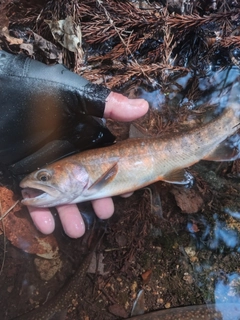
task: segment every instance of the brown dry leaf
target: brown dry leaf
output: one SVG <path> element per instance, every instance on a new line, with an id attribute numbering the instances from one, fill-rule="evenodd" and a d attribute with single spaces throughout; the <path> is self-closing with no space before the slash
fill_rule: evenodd
<path id="1" fill-rule="evenodd" d="M 102 253 L 101 252 L 97 258 L 97 256 L 95 252 L 94 251 L 92 258 L 92 259 L 87 272 L 89 273 L 93 273 L 93 274 L 97 273 L 101 275 L 107 275 L 109 272 L 104 271 L 105 265 L 104 261 L 103 263 L 104 257 Z"/>
<path id="2" fill-rule="evenodd" d="M 200 231 L 200 229 L 199 229 L 197 224 L 196 224 L 194 221 L 190 227 L 190 232 L 192 233 L 196 233 Z"/>
<path id="3" fill-rule="evenodd" d="M 114 305 L 109 306 L 109 312 L 118 317 L 125 318 L 127 318 L 128 317 L 128 313 L 126 311 L 124 307 L 118 304 L 114 304 Z"/>
<path id="4" fill-rule="evenodd" d="M 171 191 L 171 192 L 174 196 L 178 206 L 181 210 L 183 213 L 192 214 L 197 212 L 201 210 L 203 205 L 203 199 L 200 194 L 200 193 L 193 189 L 189 189 L 176 187 L 173 187 Z"/>
<path id="5" fill-rule="evenodd" d="M 34 262 L 36 269 L 38 272 L 41 279 L 45 281 L 48 281 L 54 277 L 57 272 L 59 272 L 62 267 L 62 260 L 59 258 L 53 260 L 38 258 L 40 257 L 36 257 L 34 260 Z"/>
<path id="6" fill-rule="evenodd" d="M 4 27 L 7 28 L 8 28 L 9 22 L 9 21 L 5 15 L 3 13 L 0 17 L 0 29 L 1 31 Z"/>
<path id="7" fill-rule="evenodd" d="M 49 26 L 53 36 L 55 40 L 59 42 L 62 46 L 72 52 L 77 53 L 82 57 L 83 56 L 82 45 L 82 35 L 80 25 L 76 24 L 73 17 L 71 16 L 67 16 L 67 18 L 63 20 L 45 20 L 45 21 Z"/>
<path id="8" fill-rule="evenodd" d="M 34 40 L 34 45 L 38 47 L 44 54 L 48 59 L 55 60 L 59 62 L 57 63 L 62 63 L 62 54 L 61 50 L 58 49 L 56 45 L 55 45 L 51 42 L 45 39 L 39 35 L 33 32 Z"/>
<path id="9" fill-rule="evenodd" d="M 29 43 L 22 43 L 20 46 L 20 48 L 26 51 L 28 55 L 32 57 L 33 55 L 34 57 L 34 53 L 33 44 Z"/>
<path id="10" fill-rule="evenodd" d="M 9 20 L 6 15 L 6 9 L 8 2 L 11 2 L 9 1 L 0 1 L 0 13 L 1 11 L 0 18 L 0 30 L 1 30 L 5 27 L 8 28 L 9 24 Z M 1 35 L 1 31 L 0 32 Z"/>
<path id="11" fill-rule="evenodd" d="M 150 268 L 149 270 L 148 270 L 141 274 L 142 280 L 143 280 L 143 284 L 145 284 L 149 283 L 150 279 L 151 279 L 152 271 Z"/>
<path id="12" fill-rule="evenodd" d="M 45 39 L 41 36 L 31 31 L 31 36 L 33 36 L 33 40 L 30 40 L 32 41 L 25 43 L 20 44 L 20 48 L 27 51 L 29 56 L 34 56 L 35 52 L 39 50 L 40 50 L 47 59 L 54 60 L 58 62 L 58 63 L 62 63 L 62 51 L 55 45 L 51 42 Z"/>
<path id="13" fill-rule="evenodd" d="M 16 38 L 9 35 L 9 32 L 7 27 L 3 27 L 5 28 L 2 28 L 1 34 L 4 36 L 11 46 L 12 45 L 19 45 L 23 43 L 23 40 L 21 39 Z"/>
<path id="14" fill-rule="evenodd" d="M 38 232 L 34 226 L 27 213 L 24 209 L 20 202 L 3 218 L 2 223 L 4 224 L 5 234 L 6 238 L 15 246 L 28 253 L 35 254 L 48 259 L 52 259 L 58 256 L 58 247 L 57 242 L 54 236 L 52 235 L 45 236 Z M 2 210 L 2 217 L 8 211 L 10 207 L 14 205 L 15 201 L 13 192 L 5 187 L 0 187 L 0 198 Z"/>

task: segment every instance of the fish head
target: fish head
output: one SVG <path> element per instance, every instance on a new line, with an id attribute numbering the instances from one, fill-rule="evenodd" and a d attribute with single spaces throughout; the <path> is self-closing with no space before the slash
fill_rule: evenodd
<path id="1" fill-rule="evenodd" d="M 22 191 L 24 199 L 21 201 L 25 205 L 39 207 L 51 207 L 63 204 L 76 203 L 75 199 L 81 195 L 87 187 L 89 182 L 89 175 L 83 166 L 73 163 L 67 163 L 59 161 L 55 164 L 50 165 L 34 172 L 25 177 L 20 183 L 20 187 L 24 189 Z"/>

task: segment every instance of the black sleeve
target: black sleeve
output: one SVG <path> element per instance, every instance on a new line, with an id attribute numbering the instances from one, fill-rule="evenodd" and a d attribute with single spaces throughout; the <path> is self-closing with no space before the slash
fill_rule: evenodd
<path id="1" fill-rule="evenodd" d="M 23 100 L 34 109 L 36 100 L 42 100 L 46 107 L 55 105 L 55 109 L 59 112 L 72 113 L 78 117 L 81 113 L 91 115 L 98 117 L 103 117 L 105 101 L 110 92 L 110 90 L 103 86 L 92 84 L 85 79 L 70 71 L 62 65 L 48 66 L 42 63 L 22 55 L 13 55 L 0 50 L 0 72 L 1 100 L 8 100 L 14 91 L 14 96 L 19 95 L 19 109 L 23 104 Z"/>
<path id="2" fill-rule="evenodd" d="M 91 116 L 102 117 L 104 112 L 105 101 L 110 92 L 107 88 L 101 86 L 93 85 L 85 79 L 70 71 L 61 65 L 48 66 L 35 60 L 30 59 L 24 55 L 13 55 L 0 50 L 0 163 L 14 163 L 18 160 L 36 151 L 50 141 L 66 139 L 71 135 L 71 141 L 77 138 L 77 145 L 82 144 L 84 148 L 94 146 L 94 140 L 99 141 L 107 136 L 103 132 L 102 126 L 89 123 Z M 85 140 L 92 142 L 87 144 Z"/>

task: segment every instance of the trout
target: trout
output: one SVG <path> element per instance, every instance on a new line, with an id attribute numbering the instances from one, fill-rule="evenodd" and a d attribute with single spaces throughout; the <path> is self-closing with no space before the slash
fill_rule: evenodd
<path id="1" fill-rule="evenodd" d="M 134 191 L 160 180 L 180 184 L 187 184 L 190 180 L 190 176 L 184 169 L 202 160 L 223 161 L 235 160 L 238 156 L 238 150 L 226 143 L 226 139 L 235 133 L 239 126 L 239 103 L 232 102 L 218 117 L 196 128 L 191 129 L 187 132 L 169 134 L 158 137 L 135 138 L 122 141 L 107 147 L 85 151 L 62 159 L 30 174 L 21 181 L 20 187 L 24 188 L 25 194 L 37 193 L 34 197 L 28 196 L 22 200 L 22 204 L 38 207 L 50 207 L 65 204 L 77 203 L 102 198 L 109 197 Z"/>
<path id="2" fill-rule="evenodd" d="M 81 289 L 85 279 L 87 272 L 89 266 L 93 255 L 93 251 L 90 251 L 81 265 L 74 275 L 72 277 L 55 296 L 40 307 L 32 310 L 11 320 L 48 320 L 52 319 L 56 315 L 61 315 L 61 319 L 65 319 L 65 315 L 69 306 L 72 302 L 72 301 L 77 295 L 81 293 Z"/>
<path id="3" fill-rule="evenodd" d="M 238 303 L 217 303 L 219 304 L 201 305 L 197 305 L 182 307 L 173 308 L 151 312 L 149 313 L 129 318 L 126 320 L 195 320 L 199 319 L 206 320 L 236 320 L 240 319 L 240 309 Z"/>
<path id="4" fill-rule="evenodd" d="M 62 287 L 58 293 L 45 303 L 41 306 L 30 311 L 24 314 L 18 316 L 10 320 L 40 320 L 61 319 L 65 319 L 69 307 L 72 303 L 72 300 L 77 298 L 82 297 L 81 291 L 86 278 L 88 269 L 92 259 L 93 255 L 97 248 L 105 232 L 101 227 L 98 231 L 93 233 L 89 231 L 85 239 L 89 245 L 89 251 L 83 259 L 76 271 L 73 275 Z"/>

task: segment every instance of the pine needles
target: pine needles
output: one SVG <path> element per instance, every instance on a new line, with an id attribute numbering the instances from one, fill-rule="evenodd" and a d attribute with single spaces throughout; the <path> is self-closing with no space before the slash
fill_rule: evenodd
<path id="1" fill-rule="evenodd" d="M 190 68 L 203 69 L 207 61 L 213 61 L 217 52 L 223 50 L 224 59 L 225 63 L 232 63 L 232 50 L 240 45 L 239 34 L 236 33 L 240 16 L 238 5 L 230 1 L 169 1 L 167 6 L 164 1 L 152 1 L 147 3 L 147 9 L 142 9 L 136 2 L 112 0 L 75 0 L 71 1 L 59 0 L 41 1 L 35 2 L 26 0 L 21 2 L 21 6 L 16 11 L 16 4 L 12 1 L 7 5 L 9 18 L 11 28 L 16 24 L 26 26 L 39 35 L 58 46 L 54 40 L 45 21 L 50 20 L 59 20 L 64 19 L 68 16 L 72 17 L 77 25 L 81 26 L 81 30 L 85 55 L 85 64 L 75 55 L 69 53 L 66 49 L 62 48 L 64 63 L 92 81 L 101 81 L 111 88 L 121 85 L 131 79 L 141 76 L 151 83 L 157 83 L 167 79 L 168 73 Z"/>

